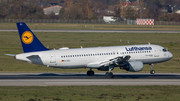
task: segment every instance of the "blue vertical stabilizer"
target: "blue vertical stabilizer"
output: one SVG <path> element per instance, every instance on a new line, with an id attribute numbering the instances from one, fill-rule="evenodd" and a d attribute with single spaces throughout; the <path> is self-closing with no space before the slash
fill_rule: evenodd
<path id="1" fill-rule="evenodd" d="M 50 50 L 45 47 L 44 46 L 38 39 L 34 34 L 24 22 L 19 22 L 21 23 L 16 23 L 17 25 L 18 30 L 20 38 L 24 52 L 25 53 L 30 52 L 43 51 Z"/>

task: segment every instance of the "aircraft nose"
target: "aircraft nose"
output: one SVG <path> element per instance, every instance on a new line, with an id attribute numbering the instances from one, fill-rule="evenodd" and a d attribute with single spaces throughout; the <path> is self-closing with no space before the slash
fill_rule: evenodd
<path id="1" fill-rule="evenodd" d="M 168 56 L 170 59 L 173 58 L 173 54 L 170 52 L 168 52 Z"/>

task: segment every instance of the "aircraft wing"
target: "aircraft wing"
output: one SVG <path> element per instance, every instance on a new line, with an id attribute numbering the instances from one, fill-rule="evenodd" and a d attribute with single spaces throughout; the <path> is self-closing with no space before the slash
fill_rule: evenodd
<path id="1" fill-rule="evenodd" d="M 120 57 L 117 57 L 107 60 L 94 62 L 87 64 L 87 67 L 91 68 L 95 68 L 104 67 L 111 65 L 118 66 L 121 64 L 126 63 L 130 58 L 130 56 L 128 55 L 124 57 L 125 58 L 118 56 Z"/>

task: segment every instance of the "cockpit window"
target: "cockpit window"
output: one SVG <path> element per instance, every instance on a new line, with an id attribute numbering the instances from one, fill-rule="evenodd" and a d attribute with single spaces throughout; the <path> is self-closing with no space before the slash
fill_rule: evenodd
<path id="1" fill-rule="evenodd" d="M 161 49 L 164 51 L 162 52 L 167 52 L 167 50 L 165 49 Z"/>

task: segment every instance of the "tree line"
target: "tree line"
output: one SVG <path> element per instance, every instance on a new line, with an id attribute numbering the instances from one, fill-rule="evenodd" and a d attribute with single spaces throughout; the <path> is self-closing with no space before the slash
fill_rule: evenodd
<path id="1" fill-rule="evenodd" d="M 121 20 L 127 20 L 125 19 L 134 20 L 137 18 L 151 18 L 156 20 L 157 21 L 180 21 L 180 14 L 164 12 L 162 11 L 168 8 L 165 6 L 170 5 L 174 7 L 180 7 L 180 0 L 139 0 L 136 2 L 137 0 L 128 0 L 134 3 L 128 4 L 127 4 L 126 0 L 0 0 L 0 10 L 1 8 L 0 17 L 2 19 L 76 19 L 74 20 L 80 19 L 93 20 L 97 19 L 102 16 L 97 12 L 99 11 L 106 10 L 110 10 L 115 11 L 113 15 Z M 63 8 L 60 10 L 60 14 L 58 15 L 51 14 L 49 15 L 44 15 L 43 8 L 44 7 L 49 7 L 51 3 L 62 4 L 63 4 Z"/>

